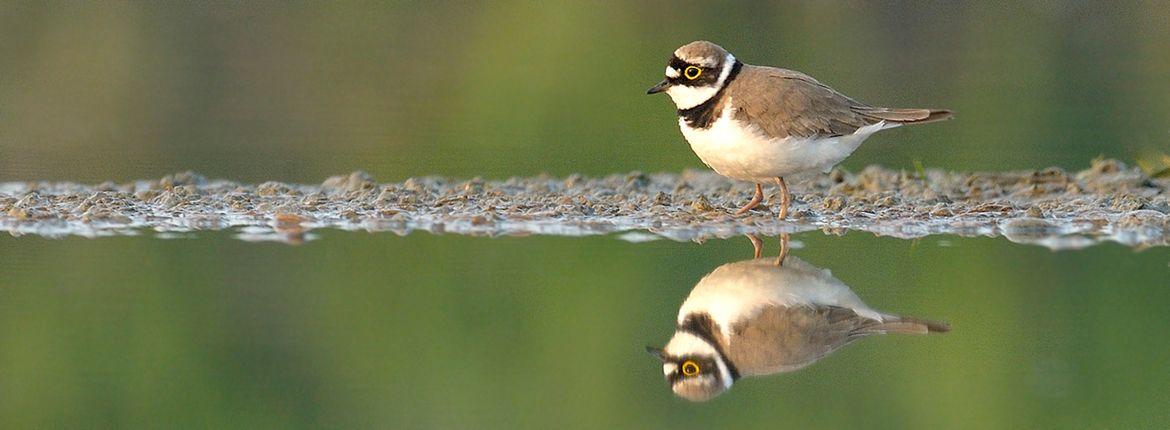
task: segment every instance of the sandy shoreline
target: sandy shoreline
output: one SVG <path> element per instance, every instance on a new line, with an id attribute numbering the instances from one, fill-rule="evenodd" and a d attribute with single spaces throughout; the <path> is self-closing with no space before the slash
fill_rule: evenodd
<path id="1" fill-rule="evenodd" d="M 316 186 L 270 182 L 254 185 L 207 179 L 191 172 L 132 183 L 90 185 L 36 182 L 0 184 L 0 230 L 16 235 L 81 236 L 181 232 L 234 229 L 254 238 L 299 241 L 312 229 L 329 228 L 406 233 L 419 230 L 437 233 L 483 235 L 589 235 L 643 230 L 673 240 L 698 240 L 752 233 L 764 235 L 815 230 L 837 233 L 856 230 L 908 239 L 943 233 L 966 236 L 1005 236 L 1010 240 L 1059 248 L 1075 248 L 1107 240 L 1138 247 L 1170 245 L 1170 180 L 1149 178 L 1139 170 L 1113 160 L 1099 160 L 1086 170 L 1072 173 L 1055 168 L 1032 171 L 973 173 L 926 170 L 924 178 L 915 173 L 872 166 L 854 174 L 837 171 L 793 186 L 794 210 L 786 222 L 777 221 L 770 203 L 742 217 L 731 213 L 750 198 L 752 184 L 732 182 L 707 171 L 647 174 L 636 172 L 595 178 L 573 175 L 563 179 L 543 176 L 492 181 L 422 177 L 395 183 L 379 183 L 361 171 L 331 178 Z"/>

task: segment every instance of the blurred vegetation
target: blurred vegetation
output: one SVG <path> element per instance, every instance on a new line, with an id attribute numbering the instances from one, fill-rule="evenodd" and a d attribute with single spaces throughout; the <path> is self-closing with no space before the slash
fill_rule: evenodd
<path id="1" fill-rule="evenodd" d="M 957 121 L 883 133 L 844 164 L 854 171 L 871 162 L 904 167 L 916 158 L 926 165 L 955 169 L 1080 168 L 1095 155 L 1132 160 L 1148 149 L 1167 151 L 1170 125 L 1170 9 L 1157 2 L 693 2 L 505 2 L 466 4 L 421 2 L 256 2 L 238 4 L 214 2 L 4 2 L 0 13 L 0 181 L 43 179 L 94 182 L 148 178 L 190 169 L 212 176 L 248 181 L 316 182 L 327 176 L 362 169 L 385 181 L 432 174 L 502 178 L 514 175 L 670 171 L 702 166 L 681 138 L 667 97 L 643 95 L 659 79 L 670 51 L 696 38 L 717 41 L 748 62 L 799 69 L 863 101 L 880 105 L 951 108 L 958 112 Z"/>

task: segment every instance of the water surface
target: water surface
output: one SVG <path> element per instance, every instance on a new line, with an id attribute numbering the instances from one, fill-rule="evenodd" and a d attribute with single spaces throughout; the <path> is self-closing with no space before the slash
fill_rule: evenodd
<path id="1" fill-rule="evenodd" d="M 0 404 L 4 427 L 147 426 L 485 428 L 679 428 L 725 426 L 761 428 L 780 421 L 795 427 L 978 428 L 1162 427 L 1167 424 L 1170 347 L 1160 340 L 1169 324 L 1168 253 L 1164 247 L 1140 252 L 1109 243 L 1077 252 L 1056 252 L 997 239 L 932 238 L 910 241 L 852 233 L 838 238 L 815 232 L 794 235 L 792 255 L 829 270 L 874 309 L 946 321 L 953 331 L 935 336 L 886 336 L 863 339 L 800 371 L 744 380 L 712 402 L 695 404 L 673 397 L 658 365 L 643 346 L 662 344 L 672 335 L 679 305 L 701 277 L 722 264 L 751 258 L 752 248 L 746 237 L 692 244 L 664 241 L 632 243 L 609 237 L 478 238 L 458 236 L 368 234 L 324 230 L 322 239 L 299 246 L 238 241 L 228 233 L 200 233 L 196 240 L 161 240 L 145 237 L 86 239 L 0 238 Z M 775 256 L 776 238 L 766 238 L 765 254 Z"/>

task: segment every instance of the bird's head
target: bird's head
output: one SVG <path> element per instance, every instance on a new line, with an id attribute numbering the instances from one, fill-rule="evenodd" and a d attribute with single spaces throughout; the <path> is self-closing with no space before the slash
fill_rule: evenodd
<path id="1" fill-rule="evenodd" d="M 664 80 L 648 90 L 647 94 L 666 92 L 680 110 L 689 109 L 709 100 L 725 85 L 733 67 L 737 61 L 734 56 L 718 45 L 705 41 L 696 41 L 678 48 L 672 56 L 666 67 Z"/>

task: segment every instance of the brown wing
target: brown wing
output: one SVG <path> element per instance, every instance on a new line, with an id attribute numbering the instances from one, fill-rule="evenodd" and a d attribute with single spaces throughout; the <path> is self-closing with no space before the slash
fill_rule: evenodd
<path id="1" fill-rule="evenodd" d="M 731 84 L 726 93 L 733 94 L 737 119 L 757 124 L 770 136 L 780 138 L 791 136 L 800 137 L 843 135 L 850 134 L 868 123 L 865 117 L 855 112 L 851 107 L 864 105 L 841 94 L 810 77 L 799 72 L 775 68 L 746 65 Z"/>
<path id="2" fill-rule="evenodd" d="M 776 138 L 789 137 L 837 136 L 851 134 L 861 127 L 883 121 L 902 123 L 917 123 L 948 119 L 952 116 L 949 111 L 926 109 L 904 109 L 872 107 L 852 99 L 800 72 L 776 68 L 745 65 L 740 74 L 729 85 L 728 94 L 734 94 L 735 103 L 738 108 L 735 118 L 759 125 L 769 136 Z"/>
<path id="3" fill-rule="evenodd" d="M 795 307 L 769 306 L 754 317 L 734 326 L 731 340 L 727 351 L 730 359 L 743 375 L 757 375 L 796 370 L 811 364 L 851 341 L 861 337 L 864 328 L 882 323 L 857 315 L 852 309 L 828 306 L 813 307 L 805 306 Z"/>
<path id="4" fill-rule="evenodd" d="M 732 327 L 732 335 L 726 350 L 730 360 L 743 375 L 760 375 L 797 370 L 813 363 L 852 341 L 870 335 L 891 333 L 918 334 L 949 331 L 949 326 L 945 323 L 886 315 L 884 322 L 861 316 L 851 309 L 833 306 L 768 306 L 755 316 Z"/>

